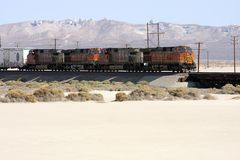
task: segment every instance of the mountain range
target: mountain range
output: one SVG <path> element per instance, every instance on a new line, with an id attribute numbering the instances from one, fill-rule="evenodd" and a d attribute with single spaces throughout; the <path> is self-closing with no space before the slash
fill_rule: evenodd
<path id="1" fill-rule="evenodd" d="M 96 21 L 91 19 L 87 20 L 76 19 L 74 20 L 68 19 L 59 21 L 39 20 L 8 24 L 0 25 L 0 32 L 2 43 L 2 47 L 12 47 L 47 48 L 54 48 L 54 39 L 57 39 L 57 48 L 61 49 L 68 48 L 77 48 L 117 47 L 141 47 L 146 47 L 146 41 L 147 37 L 146 30 L 146 24 L 133 24 L 112 20 L 105 19 Z M 196 42 L 202 42 L 201 58 L 206 58 L 206 52 L 209 52 L 211 59 L 233 59 L 233 52 L 232 35 L 236 35 L 240 33 L 240 26 L 235 25 L 223 26 L 205 26 L 193 24 L 177 24 L 160 22 L 160 32 L 165 34 L 160 34 L 160 46 L 167 46 L 186 45 L 191 46 L 197 53 L 197 46 Z M 150 47 L 157 47 L 157 34 L 150 34 Z M 157 27 L 150 25 L 149 28 L 149 32 L 157 32 Z M 237 58 L 240 57 L 240 48 L 237 44 Z"/>

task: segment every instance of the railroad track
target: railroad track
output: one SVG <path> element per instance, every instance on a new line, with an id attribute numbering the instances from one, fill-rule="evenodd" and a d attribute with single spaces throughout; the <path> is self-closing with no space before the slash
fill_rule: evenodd
<path id="1" fill-rule="evenodd" d="M 142 80 L 152 80 L 165 76 L 180 76 L 182 77 L 187 76 L 187 73 L 183 73 L 161 72 L 82 72 L 77 72 L 55 71 L 3 71 L 5 72 L 0 72 L 0 80 L 5 80 L 3 81 L 12 80 L 32 81 L 36 80 L 37 81 L 61 81 L 80 80 L 84 80 L 103 81 L 108 80 L 112 81 L 125 82 L 130 81 L 134 82 L 138 82 Z"/>

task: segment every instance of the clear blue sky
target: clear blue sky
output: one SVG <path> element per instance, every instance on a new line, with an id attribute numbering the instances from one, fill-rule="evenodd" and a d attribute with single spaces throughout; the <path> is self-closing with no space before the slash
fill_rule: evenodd
<path id="1" fill-rule="evenodd" d="M 192 24 L 213 25 L 217 26 L 221 25 L 240 24 L 240 0 L 164 0 L 0 0 L 1 4 L 0 15 L 0 24 L 11 23 L 32 20 L 60 20 L 70 18 L 92 19 L 97 20 L 105 18 L 129 22 L 132 23 L 145 23 L 151 19 L 155 21 L 168 22 L 184 24 Z"/>

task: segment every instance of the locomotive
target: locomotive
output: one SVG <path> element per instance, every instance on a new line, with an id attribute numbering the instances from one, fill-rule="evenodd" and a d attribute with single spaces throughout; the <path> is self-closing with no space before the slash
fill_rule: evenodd
<path id="1" fill-rule="evenodd" d="M 135 72 L 159 72 L 163 71 L 184 72 L 191 71 L 196 69 L 196 65 L 194 61 L 194 54 L 191 48 L 187 46 L 177 46 L 173 47 L 144 48 L 101 48 L 79 49 L 67 49 L 63 50 L 47 49 L 33 49 L 28 52 L 26 60 L 22 64 L 17 67 L 19 70 L 44 71 L 44 70 L 63 71 L 82 71 L 84 70 L 94 72 L 116 72 L 120 71 Z M 0 53 L 0 59 L 1 57 L 1 51 Z M 12 68 L 10 65 L 8 68 Z M 26 57 L 25 55 L 21 57 Z"/>

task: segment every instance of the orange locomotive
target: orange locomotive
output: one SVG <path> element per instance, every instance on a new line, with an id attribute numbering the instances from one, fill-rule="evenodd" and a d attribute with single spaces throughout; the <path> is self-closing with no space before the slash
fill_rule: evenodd
<path id="1" fill-rule="evenodd" d="M 40 49 L 36 49 L 29 52 L 27 63 L 22 69 L 31 70 L 44 70 L 48 69 L 55 70 L 65 70 L 78 71 L 82 70 L 95 71 L 119 71 L 121 70 L 134 72 L 157 71 L 170 71 L 185 72 L 195 70 L 196 66 L 194 60 L 194 54 L 191 48 L 187 46 L 177 46 L 173 47 L 145 48 L 103 48 L 81 49 L 58 50 Z"/>
<path id="2" fill-rule="evenodd" d="M 179 46 L 175 47 L 164 47 L 160 48 L 144 49 L 144 57 L 145 69 L 152 71 L 161 71 L 165 70 L 170 71 L 175 71 L 180 72 L 194 70 L 196 69 L 196 65 L 194 61 L 195 57 L 193 52 L 191 48 L 186 46 Z"/>

